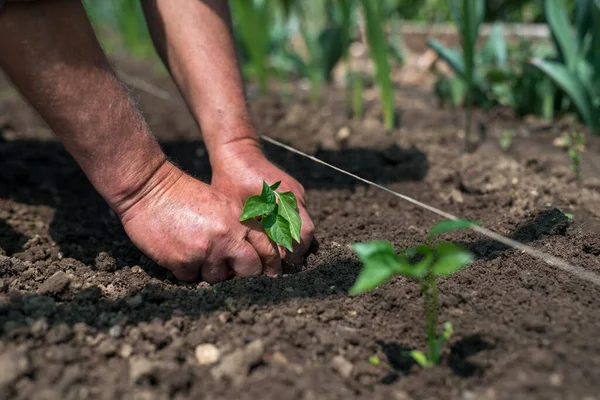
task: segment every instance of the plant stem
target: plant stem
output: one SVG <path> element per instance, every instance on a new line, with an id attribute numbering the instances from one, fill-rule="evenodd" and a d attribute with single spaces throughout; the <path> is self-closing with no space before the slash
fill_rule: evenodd
<path id="1" fill-rule="evenodd" d="M 437 363 L 439 359 L 439 353 L 436 328 L 437 326 L 437 319 L 438 299 L 437 288 L 435 278 L 431 273 L 422 280 L 422 292 L 424 296 L 424 300 L 426 319 L 427 340 L 429 349 L 429 358 L 432 363 Z"/>

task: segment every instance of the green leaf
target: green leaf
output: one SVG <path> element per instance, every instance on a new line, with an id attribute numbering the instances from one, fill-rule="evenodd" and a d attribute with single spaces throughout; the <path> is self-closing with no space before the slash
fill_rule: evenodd
<path id="1" fill-rule="evenodd" d="M 434 250 L 437 258 L 432 267 L 432 270 L 435 276 L 449 276 L 461 269 L 473 261 L 474 257 L 470 252 L 458 246 L 448 242 L 444 242 L 437 245 Z"/>
<path id="2" fill-rule="evenodd" d="M 263 198 L 255 195 L 249 198 L 246 202 L 244 206 L 240 221 L 244 221 L 261 216 L 268 213 L 274 211 L 276 204 L 274 203 L 269 203 L 265 202 Z"/>
<path id="3" fill-rule="evenodd" d="M 410 354 L 411 358 L 421 366 L 421 367 L 426 368 L 433 366 L 433 362 L 422 352 L 417 350 L 414 350 L 410 352 Z"/>
<path id="4" fill-rule="evenodd" d="M 276 202 L 276 196 L 274 191 L 264 180 L 263 182 L 263 186 L 262 191 L 260 196 L 263 200 L 266 203 L 270 203 L 275 204 Z M 279 182 L 278 182 L 273 185 L 274 186 L 279 187 L 277 186 L 281 183 Z"/>
<path id="5" fill-rule="evenodd" d="M 497 23 L 493 27 L 487 40 L 479 53 L 481 58 L 484 63 L 502 67 L 506 65 L 508 52 L 506 42 L 504 38 L 504 29 L 502 24 Z"/>
<path id="6" fill-rule="evenodd" d="M 380 365 L 380 361 L 379 357 L 375 354 L 369 358 L 369 362 L 373 365 L 375 366 L 379 366 Z"/>
<path id="7" fill-rule="evenodd" d="M 407 261 L 395 254 L 393 247 L 389 242 L 378 241 L 367 243 L 356 243 L 352 245 L 353 250 L 355 251 L 364 265 L 357 278 L 356 282 L 350 290 L 350 295 L 356 295 L 364 293 L 373 289 L 385 283 L 394 276 L 400 274 L 401 269 L 408 267 Z"/>
<path id="8" fill-rule="evenodd" d="M 574 39 L 570 22 L 568 18 L 568 11 L 556 0 L 544 2 L 545 8 L 545 15 L 551 30 L 552 35 L 564 63 L 570 71 L 574 68 L 578 50 L 577 42 Z"/>
<path id="9" fill-rule="evenodd" d="M 279 199 L 279 213 L 281 217 L 288 221 L 291 233 L 291 237 L 299 243 L 300 241 L 300 235 L 302 222 L 299 215 L 297 202 L 296 197 L 293 192 L 285 192 L 283 193 L 275 192 Z"/>
<path id="10" fill-rule="evenodd" d="M 418 255 L 422 256 L 421 260 L 415 263 L 411 264 L 403 274 L 412 278 L 420 278 L 424 276 L 428 271 L 434 258 L 433 252 L 429 246 L 423 244 L 416 247 L 405 250 L 406 257 L 412 258 Z"/>
<path id="11" fill-rule="evenodd" d="M 563 65 L 557 62 L 548 61 L 539 59 L 534 59 L 531 64 L 538 68 L 554 81 L 569 97 L 574 103 L 586 124 L 596 131 L 600 129 L 600 118 L 597 117 L 599 110 L 595 110 L 588 96 L 583 83 L 571 72 Z"/>
<path id="12" fill-rule="evenodd" d="M 270 187 L 272 191 L 276 191 L 279 187 L 281 183 L 281 181 L 279 181 L 277 182 L 270 186 Z"/>
<path id="13" fill-rule="evenodd" d="M 461 229 L 467 229 L 477 224 L 472 221 L 462 219 L 456 220 L 444 220 L 438 223 L 433 226 L 428 235 L 430 239 L 441 234 L 450 232 L 455 231 Z"/>
<path id="14" fill-rule="evenodd" d="M 277 206 L 274 211 L 261 220 L 261 224 L 270 239 L 282 246 L 291 252 L 293 252 L 293 247 L 292 238 L 288 221 L 278 214 Z"/>
<path id="15" fill-rule="evenodd" d="M 427 45 L 435 51 L 439 57 L 445 61 L 452 69 L 456 75 L 464 79 L 465 73 L 465 69 L 464 60 L 461 54 L 457 51 L 453 49 L 447 47 L 442 44 L 438 41 L 434 39 L 427 41 Z"/>

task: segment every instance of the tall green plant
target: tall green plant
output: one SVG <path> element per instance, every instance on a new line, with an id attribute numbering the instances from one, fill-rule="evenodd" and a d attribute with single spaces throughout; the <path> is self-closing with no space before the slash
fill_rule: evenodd
<path id="1" fill-rule="evenodd" d="M 258 80 L 261 91 L 266 92 L 268 88 L 269 68 L 267 64 L 269 57 L 271 18 L 271 9 L 272 5 L 266 0 L 230 0 L 230 4 L 236 27 L 243 45 L 249 56 L 250 71 Z"/>
<path id="2" fill-rule="evenodd" d="M 577 4 L 576 17 L 576 33 L 572 33 L 572 28 L 567 16 L 567 9 L 557 1 L 545 1 L 545 12 L 559 56 L 556 60 L 538 59 L 531 60 L 533 65 L 549 77 L 568 97 L 572 102 L 584 121 L 594 133 L 600 134 L 600 0 L 579 0 Z"/>
<path id="3" fill-rule="evenodd" d="M 384 124 L 387 129 L 393 129 L 395 124 L 395 114 L 394 91 L 393 84 L 391 78 L 391 69 L 389 59 L 390 49 L 383 27 L 382 21 L 381 2 L 369 0 L 361 0 L 364 12 L 366 23 L 367 39 L 369 47 L 370 55 L 376 67 L 376 81 L 380 92 L 380 96 L 383 108 Z"/>

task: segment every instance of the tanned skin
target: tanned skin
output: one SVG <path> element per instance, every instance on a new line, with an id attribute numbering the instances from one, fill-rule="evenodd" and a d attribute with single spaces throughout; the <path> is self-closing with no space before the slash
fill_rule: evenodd
<path id="1" fill-rule="evenodd" d="M 233 43 L 229 10 L 226 0 L 143 0 L 144 10 L 156 48 L 175 80 L 202 132 L 209 154 L 213 173 L 211 186 L 199 181 L 184 173 L 168 160 L 129 98 L 123 84 L 119 81 L 97 41 L 80 0 L 8 1 L 0 12 L 0 66 L 27 100 L 45 120 L 80 166 L 90 181 L 120 218 L 129 237 L 138 248 L 160 265 L 172 271 L 177 278 L 188 281 L 201 279 L 214 283 L 234 276 L 247 277 L 262 274 L 278 276 L 282 259 L 297 263 L 301 261 L 313 238 L 313 224 L 306 210 L 304 188 L 294 179 L 268 161 L 262 151 L 244 99 L 243 87 Z M 292 190 L 297 195 L 302 221 L 301 242 L 291 254 L 272 243 L 256 221 L 238 222 L 245 199 L 260 192 L 263 179 L 269 182 L 282 181 L 281 190 Z"/>

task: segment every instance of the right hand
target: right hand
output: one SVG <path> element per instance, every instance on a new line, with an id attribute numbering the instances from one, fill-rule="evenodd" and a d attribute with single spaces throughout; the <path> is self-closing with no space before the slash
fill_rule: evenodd
<path id="1" fill-rule="evenodd" d="M 238 220 L 242 210 L 238 202 L 231 199 L 224 194 L 182 172 L 173 165 L 167 162 L 142 189 L 137 191 L 124 209 L 115 208 L 129 237 L 138 248 L 160 265 L 172 271 L 179 280 L 190 281 L 202 279 L 210 283 L 215 283 L 235 276 L 248 277 L 263 273 L 273 277 L 277 276 L 281 269 L 281 260 L 277 249 L 256 220 L 250 220 L 242 223 Z"/>

